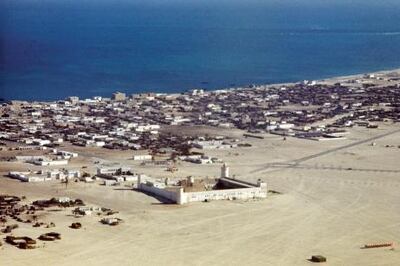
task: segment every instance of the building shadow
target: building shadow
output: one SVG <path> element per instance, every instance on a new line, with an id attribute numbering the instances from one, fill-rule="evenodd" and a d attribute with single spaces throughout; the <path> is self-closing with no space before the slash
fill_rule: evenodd
<path id="1" fill-rule="evenodd" d="M 161 202 L 157 203 L 152 203 L 152 205 L 175 205 L 176 203 L 166 198 L 160 196 L 156 194 L 145 191 L 139 190 L 135 188 L 134 188 L 131 190 L 142 193 L 146 195 L 154 198 Z"/>

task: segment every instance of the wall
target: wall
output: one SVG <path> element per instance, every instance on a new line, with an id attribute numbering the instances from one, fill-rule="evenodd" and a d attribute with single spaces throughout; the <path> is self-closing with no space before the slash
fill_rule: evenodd
<path id="1" fill-rule="evenodd" d="M 253 187 L 255 188 L 248 188 L 230 189 L 216 190 L 200 192 L 193 192 L 183 193 L 183 198 L 181 201 L 182 203 L 208 200 L 217 200 L 238 199 L 261 198 L 267 198 L 267 188 Z"/>
<path id="2" fill-rule="evenodd" d="M 152 160 L 152 155 L 134 155 L 133 158 L 133 160 Z"/>
<path id="3" fill-rule="evenodd" d="M 26 173 L 14 172 L 10 172 L 9 175 L 11 177 L 19 180 L 25 182 L 40 182 L 53 180 L 51 178 L 47 178 L 43 176 L 27 176 Z"/>
<path id="4" fill-rule="evenodd" d="M 32 161 L 41 159 L 45 159 L 47 157 L 43 156 L 15 156 L 17 161 Z"/>
<path id="5" fill-rule="evenodd" d="M 68 164 L 68 160 L 57 160 L 55 161 L 34 161 L 34 164 L 45 166 L 49 166 L 62 165 L 66 165 Z"/>
<path id="6" fill-rule="evenodd" d="M 149 186 L 145 184 L 141 183 L 138 184 L 138 189 L 143 191 L 151 193 L 162 197 L 172 201 L 173 202 L 180 204 L 179 195 L 180 194 L 178 188 L 177 191 L 171 191 L 160 188 L 155 187 L 153 186 Z"/>

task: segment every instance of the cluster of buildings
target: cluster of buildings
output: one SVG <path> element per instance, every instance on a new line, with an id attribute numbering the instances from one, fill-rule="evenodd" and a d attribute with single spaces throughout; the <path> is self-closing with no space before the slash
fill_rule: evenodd
<path id="1" fill-rule="evenodd" d="M 15 159 L 20 162 L 30 163 L 35 165 L 44 166 L 61 166 L 66 165 L 68 164 L 70 159 L 78 157 L 78 153 L 66 151 L 61 150 L 53 149 L 53 152 L 49 154 L 45 155 L 23 155 L 15 156 Z"/>
<path id="2" fill-rule="evenodd" d="M 69 169 L 69 170 L 64 169 L 60 170 L 59 169 L 55 170 L 42 170 L 34 172 L 30 171 L 23 172 L 13 171 L 9 172 L 8 176 L 12 178 L 17 179 L 24 182 L 42 182 L 47 181 L 60 180 L 62 181 L 77 178 L 81 178 L 81 172 L 78 170 L 73 170 Z"/>
<path id="3" fill-rule="evenodd" d="M 168 125 L 204 125 L 225 128 L 236 128 L 259 132 L 269 132 L 282 135 L 305 136 L 309 135 L 323 137 L 335 132 L 335 128 L 344 128 L 352 125 L 356 122 L 366 122 L 374 126 L 374 121 L 392 120 L 397 123 L 400 119 L 399 111 L 400 105 L 399 78 L 374 75 L 366 76 L 360 80 L 348 80 L 341 83 L 331 84 L 319 82 L 306 82 L 283 86 L 251 86 L 247 88 L 241 88 L 211 91 L 195 90 L 179 94 L 147 93 L 128 96 L 124 93 L 118 92 L 114 93 L 111 98 L 95 97 L 88 99 L 80 99 L 74 96 L 63 100 L 52 102 L 16 102 L 4 103 L 0 108 L 0 140 L 16 142 L 22 146 L 57 147 L 65 140 L 77 145 L 87 147 L 102 147 L 112 149 L 143 149 L 151 150 L 165 148 L 179 149 L 187 144 L 202 149 L 223 149 L 233 147 L 232 143 L 219 140 L 198 140 L 188 137 L 184 139 L 162 133 L 162 127 Z M 310 126 L 329 119 L 335 120 L 316 130 Z"/>
<path id="4" fill-rule="evenodd" d="M 97 168 L 96 177 L 101 179 L 103 180 L 103 184 L 107 186 L 111 186 L 119 184 L 122 182 L 137 182 L 138 179 L 138 175 L 134 173 L 131 167 L 118 165 L 112 165 L 108 166 L 106 165 L 102 165 Z"/>
<path id="5" fill-rule="evenodd" d="M 72 169 L 67 169 L 63 166 L 67 166 L 72 158 L 78 158 L 78 153 L 62 150 L 56 149 L 48 150 L 46 149 L 45 153 L 41 155 L 20 155 L 5 157 L 0 157 L 0 161 L 15 161 L 25 163 L 29 163 L 39 167 L 41 170 L 34 171 L 30 170 L 26 171 L 12 171 L 8 173 L 9 177 L 25 182 L 41 182 L 46 181 L 59 180 L 63 181 L 76 178 L 80 179 L 82 178 L 82 174 L 80 170 Z M 26 151 L 24 148 L 22 151 Z"/>

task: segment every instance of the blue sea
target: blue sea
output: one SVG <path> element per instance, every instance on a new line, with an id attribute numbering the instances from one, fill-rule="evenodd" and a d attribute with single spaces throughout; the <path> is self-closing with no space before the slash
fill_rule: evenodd
<path id="1" fill-rule="evenodd" d="M 369 1 L 353 0 L 320 1 L 316 0 L 268 0 L 262 1 L 214 0 L 147 0 L 129 1 L 91 0 L 1 0 L 0 5 L 0 97 L 5 99 L 44 100 L 62 99 L 72 95 L 83 97 L 106 96 L 117 90 L 128 93 L 149 92 L 181 92 L 193 88 L 212 89 L 243 85 L 298 81 L 390 69 L 400 67 L 400 0 Z"/>

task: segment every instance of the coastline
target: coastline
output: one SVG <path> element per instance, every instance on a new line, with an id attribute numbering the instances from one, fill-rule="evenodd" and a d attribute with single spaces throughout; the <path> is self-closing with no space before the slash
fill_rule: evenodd
<path id="1" fill-rule="evenodd" d="M 336 76 L 331 77 L 312 80 L 318 83 L 323 84 L 333 84 L 339 82 L 343 82 L 354 79 L 359 79 L 367 75 L 387 75 L 391 73 L 400 73 L 400 67 L 392 69 L 376 71 L 372 72 L 366 72 L 357 74 Z M 250 84 L 246 86 L 228 87 L 224 87 L 213 89 L 204 89 L 205 91 L 210 92 L 222 90 L 228 90 L 230 91 L 246 89 L 252 89 L 260 87 L 270 88 L 280 86 L 289 86 L 303 82 L 305 80 L 301 80 L 294 82 L 286 82 L 266 84 Z M 145 90 L 140 92 L 136 92 L 132 93 L 124 90 L 119 91 L 124 92 L 128 95 L 142 94 L 151 93 L 166 95 L 182 94 L 187 93 L 194 89 L 194 88 L 190 89 L 185 89 L 180 92 L 165 92 L 149 91 Z M 64 100 L 60 98 L 52 100 L 39 100 L 41 99 L 32 100 L 8 99 L 2 98 L 4 102 L 16 101 L 17 102 L 36 102 L 40 103 L 53 102 L 60 100 Z M 71 96 L 77 96 L 81 98 L 81 95 L 68 95 Z M 90 98 L 96 97 L 97 95 L 93 94 Z M 100 96 L 103 97 L 109 97 L 107 96 Z M 196 89 L 202 89 L 201 87 Z"/>
<path id="2" fill-rule="evenodd" d="M 312 81 L 314 81 L 321 84 L 333 84 L 338 82 L 342 82 L 354 79 L 358 79 L 362 78 L 366 75 L 386 75 L 392 73 L 400 73 L 400 68 L 396 68 L 388 70 L 383 70 L 371 72 L 367 72 L 356 74 L 348 75 L 334 76 L 326 78 L 318 79 Z M 304 80 L 299 80 L 301 81 L 293 82 L 274 83 L 272 84 L 265 84 L 255 85 L 258 86 L 274 87 L 281 86 L 287 86 L 297 84 L 303 81 Z M 237 88 L 228 88 L 231 89 L 242 89 L 245 87 L 239 87 Z"/>

